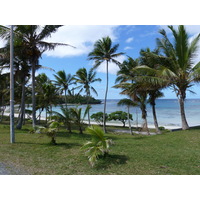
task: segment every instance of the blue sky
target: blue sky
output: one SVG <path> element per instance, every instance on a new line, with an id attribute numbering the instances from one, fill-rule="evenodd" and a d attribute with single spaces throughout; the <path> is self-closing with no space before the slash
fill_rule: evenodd
<path id="1" fill-rule="evenodd" d="M 71 45 L 76 46 L 76 50 L 70 47 L 59 47 L 53 51 L 45 53 L 39 63 L 45 66 L 53 68 L 56 72 L 60 70 L 64 70 L 68 73 L 75 74 L 78 69 L 82 67 L 89 69 L 93 66 L 93 61 L 86 60 L 88 53 L 92 50 L 94 42 L 104 36 L 110 36 L 112 39 L 114 44 L 119 43 L 119 52 L 124 52 L 127 53 L 119 58 L 121 62 L 126 59 L 126 56 L 130 56 L 134 58 L 137 58 L 141 49 L 149 47 L 149 48 L 154 49 L 156 46 L 156 38 L 160 37 L 160 34 L 158 33 L 159 29 L 164 28 L 167 30 L 167 26 L 151 25 L 133 25 L 125 26 L 127 25 L 118 26 L 116 25 L 112 26 L 106 25 L 104 26 L 100 25 L 94 26 L 96 25 L 86 26 L 83 25 L 79 26 L 65 26 L 61 28 L 57 33 L 53 34 L 51 38 L 47 41 L 56 42 L 64 42 Z M 119 94 L 120 90 L 114 89 L 111 87 L 114 85 L 118 68 L 115 64 L 110 64 L 109 77 L 109 88 L 108 99 L 117 99 L 123 98 L 125 97 Z M 94 84 L 93 85 L 98 92 L 98 98 L 103 99 L 105 92 L 106 77 L 105 70 L 105 63 L 97 70 L 97 77 L 101 78 L 103 82 Z M 188 31 L 192 36 L 198 33 L 198 30 L 200 30 L 200 26 L 187 26 Z M 193 89 L 196 95 L 188 93 L 187 96 L 189 98 L 200 98 L 199 87 L 195 86 L 194 85 Z M 175 94 L 169 89 L 164 90 L 165 98 L 176 98 Z M 46 70 L 40 70 L 36 73 L 46 73 L 50 79 L 54 79 L 53 74 L 54 72 Z"/>
<path id="2" fill-rule="evenodd" d="M 46 73 L 50 79 L 54 79 L 53 74 L 60 70 L 64 70 L 68 73 L 75 74 L 78 69 L 84 67 L 89 70 L 93 65 L 93 61 L 87 60 L 87 55 L 93 48 L 94 43 L 99 39 L 105 36 L 110 36 L 114 44 L 119 43 L 119 52 L 123 52 L 126 54 L 119 58 L 120 63 L 129 56 L 137 58 L 141 49 L 149 47 L 150 49 L 154 49 L 156 46 L 156 38 L 160 37 L 158 31 L 162 28 L 166 29 L 170 35 L 170 33 L 166 25 L 120 25 L 68 25 L 60 28 L 56 33 L 52 34 L 51 38 L 48 38 L 47 41 L 52 42 L 59 42 L 66 43 L 72 45 L 76 47 L 76 49 L 69 47 L 58 47 L 53 51 L 45 52 L 40 60 L 40 64 L 44 66 L 53 68 L 56 71 L 54 72 L 46 70 L 38 70 L 37 73 Z M 115 84 L 116 74 L 118 68 L 115 64 L 109 64 L 109 86 L 108 99 L 117 99 L 124 98 L 124 96 L 119 94 L 120 90 L 111 87 Z M 97 77 L 102 79 L 102 83 L 94 83 L 93 85 L 98 92 L 98 97 L 92 94 L 95 98 L 103 99 L 105 94 L 106 78 L 105 67 L 105 63 L 97 69 Z M 200 26 L 196 26 L 188 25 L 187 29 L 191 36 L 191 37 L 200 32 Z M 196 95 L 188 93 L 186 98 L 200 98 L 200 87 L 194 86 L 192 91 L 196 92 Z M 165 98 L 176 98 L 175 94 L 169 89 L 164 90 Z M 200 55 L 195 59 L 200 61 Z"/>

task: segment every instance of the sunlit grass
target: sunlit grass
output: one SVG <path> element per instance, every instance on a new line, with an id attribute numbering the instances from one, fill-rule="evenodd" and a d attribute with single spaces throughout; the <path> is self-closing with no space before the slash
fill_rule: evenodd
<path id="1" fill-rule="evenodd" d="M 113 140 L 115 145 L 111 147 L 111 151 L 109 156 L 105 158 L 100 158 L 96 165 L 92 168 L 84 154 L 80 149 L 83 144 L 91 138 L 87 133 L 80 135 L 76 129 L 70 135 L 65 129 L 61 129 L 56 139 L 58 145 L 51 145 L 50 142 L 51 139 L 45 136 L 42 137 L 37 134 L 29 134 L 28 131 L 31 125 L 27 125 L 21 130 L 16 130 L 16 144 L 9 144 L 9 125 L 5 124 L 0 124 L 0 159 L 2 163 L 14 166 L 22 170 L 26 174 L 125 174 L 129 175 L 136 174 L 200 174 L 200 129 L 194 129 L 186 131 L 181 131 L 166 133 L 161 135 L 149 136 L 133 136 L 126 134 L 119 135 L 111 133 L 106 135 Z"/>

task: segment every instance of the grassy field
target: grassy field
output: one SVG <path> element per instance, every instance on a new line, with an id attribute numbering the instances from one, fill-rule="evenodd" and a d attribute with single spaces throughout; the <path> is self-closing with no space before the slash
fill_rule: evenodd
<path id="1" fill-rule="evenodd" d="M 161 135 L 147 136 L 139 135 L 135 136 L 131 136 L 127 134 L 118 134 L 110 133 L 106 135 L 114 140 L 115 145 L 111 147 L 110 155 L 104 159 L 100 159 L 94 168 L 90 166 L 87 159 L 84 154 L 80 149 L 85 142 L 91 138 L 85 131 L 83 135 L 78 134 L 78 131 L 74 130 L 72 134 L 67 133 L 65 129 L 61 129 L 58 135 L 57 140 L 58 145 L 54 146 L 49 144 L 50 138 L 45 136 L 41 137 L 37 134 L 29 134 L 27 130 L 31 127 L 27 125 L 21 130 L 16 131 L 16 144 L 9 144 L 9 134 L 10 130 L 8 124 L 0 124 L 0 162 L 5 164 L 22 170 L 22 174 L 56 174 L 54 175 L 64 174 L 78 175 L 85 174 L 112 174 L 135 175 L 160 175 L 195 174 L 200 174 L 200 128 L 196 128 L 191 130 L 185 131 L 168 132 Z"/>

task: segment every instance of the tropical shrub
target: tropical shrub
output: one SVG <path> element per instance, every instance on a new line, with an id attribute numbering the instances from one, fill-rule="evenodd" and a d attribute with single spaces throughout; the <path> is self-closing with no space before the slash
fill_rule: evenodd
<path id="1" fill-rule="evenodd" d="M 100 125 L 103 125 L 103 112 L 99 112 L 95 113 L 91 115 L 91 119 L 92 119 Z M 108 121 L 108 116 L 106 112 L 105 117 L 106 121 Z"/>
<path id="2" fill-rule="evenodd" d="M 86 129 L 86 133 L 87 131 L 92 137 L 91 141 L 86 142 L 82 147 L 81 149 L 85 151 L 85 154 L 88 158 L 89 162 L 91 165 L 93 167 L 97 161 L 97 160 L 101 155 L 104 156 L 108 154 L 110 150 L 110 146 L 114 144 L 112 140 L 105 137 L 104 131 L 99 127 L 97 126 L 91 126 Z"/>
<path id="3" fill-rule="evenodd" d="M 30 133 L 34 133 L 43 134 L 51 138 L 51 142 L 50 143 L 54 145 L 58 144 L 56 142 L 56 136 L 59 129 L 59 128 L 62 124 L 56 121 L 50 121 L 48 125 L 48 127 L 38 126 L 35 127 L 35 130 L 31 130 Z"/>
<path id="4" fill-rule="evenodd" d="M 92 106 L 88 105 L 85 110 L 82 117 L 82 108 L 74 107 L 69 109 L 70 111 L 71 121 L 72 119 L 73 123 L 79 127 L 80 134 L 84 133 L 83 132 L 83 122 L 86 116 L 91 108 L 91 107 Z"/>
<path id="5" fill-rule="evenodd" d="M 123 127 L 125 127 L 125 123 L 128 119 L 133 120 L 132 118 L 132 114 L 128 114 L 128 113 L 121 111 L 118 111 L 110 113 L 108 117 L 109 121 L 112 120 L 116 121 L 117 120 L 122 122 L 123 123 Z M 129 118 L 128 116 L 129 115 Z"/>

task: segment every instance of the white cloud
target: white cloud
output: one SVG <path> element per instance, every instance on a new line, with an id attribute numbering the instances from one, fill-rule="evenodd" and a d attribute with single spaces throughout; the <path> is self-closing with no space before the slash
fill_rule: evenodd
<path id="1" fill-rule="evenodd" d="M 108 69 L 108 73 L 116 75 L 116 74 L 119 69 L 119 68 L 116 64 L 112 63 L 109 63 Z M 106 73 L 106 62 L 104 62 L 97 68 L 97 72 Z M 115 59 L 121 63 L 126 59 L 126 56 L 122 55 L 117 58 Z"/>
<path id="2" fill-rule="evenodd" d="M 123 49 L 125 50 L 134 49 L 132 47 L 128 46 L 127 46 Z"/>
<path id="3" fill-rule="evenodd" d="M 64 26 L 58 29 L 59 30 L 55 33 L 51 35 L 53 36 L 45 41 L 52 42 L 57 42 L 69 44 L 76 47 L 76 48 L 69 47 L 63 46 L 58 47 L 53 51 L 48 51 L 44 53 L 45 55 L 49 56 L 58 57 L 77 56 L 87 54 L 93 49 L 93 45 L 97 40 L 103 38 L 101 37 L 109 36 L 114 42 L 116 38 L 114 31 L 117 26 L 105 25 L 96 25 L 98 26 L 90 25 L 80 25 L 78 26 Z"/>
<path id="4" fill-rule="evenodd" d="M 133 41 L 133 37 L 128 38 L 125 42 L 128 43 L 132 42 Z"/>

